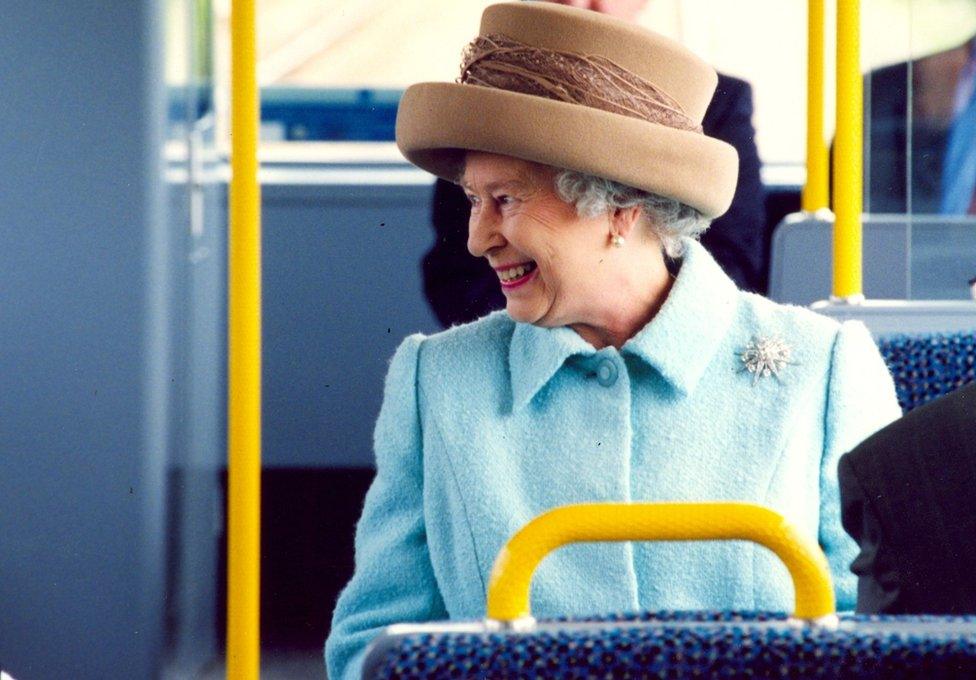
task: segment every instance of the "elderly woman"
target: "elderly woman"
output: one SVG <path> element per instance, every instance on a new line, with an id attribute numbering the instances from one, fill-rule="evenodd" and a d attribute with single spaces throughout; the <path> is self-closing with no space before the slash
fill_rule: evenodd
<path id="1" fill-rule="evenodd" d="M 839 324 L 799 308 L 781 306 L 738 289 L 694 238 L 727 207 L 734 191 L 737 157 L 730 146 L 701 134 L 699 123 L 717 80 L 713 70 L 685 49 L 661 36 L 593 12 L 542 3 L 507 3 L 486 9 L 478 38 L 467 48 L 460 82 L 416 84 L 403 95 L 397 129 L 399 147 L 414 164 L 461 184 L 470 199 L 469 250 L 496 269 L 508 310 L 436 335 L 409 337 L 392 359 L 375 436 L 377 471 L 357 532 L 355 575 L 337 603 L 327 654 L 330 678 L 356 678 L 365 647 L 382 627 L 395 622 L 483 618 L 488 571 L 504 542 L 531 518 L 558 505 L 595 501 L 734 500 L 765 504 L 784 514 L 825 548 L 833 571 L 840 608 L 854 606 L 854 580 L 847 568 L 857 549 L 840 526 L 836 473 L 837 457 L 899 414 L 891 379 L 866 329 L 858 323 Z M 793 590 L 785 569 L 765 550 L 746 543 L 585 544 L 560 550 L 543 562 L 532 584 L 533 614 L 546 616 L 646 609 L 790 609 Z"/>

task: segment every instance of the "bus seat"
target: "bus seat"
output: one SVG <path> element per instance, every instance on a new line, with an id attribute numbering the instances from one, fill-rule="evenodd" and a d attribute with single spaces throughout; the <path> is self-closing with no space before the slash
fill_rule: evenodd
<path id="1" fill-rule="evenodd" d="M 839 301 L 820 301 L 810 306 L 814 311 L 840 321 L 861 320 L 872 333 L 895 381 L 896 391 L 902 409 L 907 412 L 976 379 L 976 302 L 969 300 L 869 300 L 856 304 Z"/>
<path id="2" fill-rule="evenodd" d="M 894 378 L 897 396 L 903 411 L 907 412 L 932 400 L 976 380 L 976 340 L 972 333 L 960 333 L 948 334 L 934 333 L 922 335 L 894 335 L 881 338 L 878 342 L 879 349 Z"/>
<path id="3" fill-rule="evenodd" d="M 866 215 L 863 220 L 863 292 L 870 299 L 934 300 L 965 299 L 970 297 L 968 281 L 976 275 L 976 221 L 973 217 L 900 215 Z M 833 216 L 828 210 L 815 213 L 797 213 L 789 215 L 774 229 L 771 243 L 768 295 L 775 302 L 808 305 L 827 296 L 832 286 L 832 240 Z"/>

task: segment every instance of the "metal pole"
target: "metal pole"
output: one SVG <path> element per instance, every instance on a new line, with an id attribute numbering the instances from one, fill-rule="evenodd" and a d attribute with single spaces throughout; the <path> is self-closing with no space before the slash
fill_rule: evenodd
<path id="1" fill-rule="evenodd" d="M 808 0 L 807 108 L 806 166 L 807 170 L 806 182 L 802 194 L 802 211 L 813 212 L 828 207 L 829 200 L 828 187 L 828 150 L 824 132 L 824 98 L 825 84 L 824 51 L 825 33 L 824 0 Z"/>
<path id="2" fill-rule="evenodd" d="M 835 145 L 835 169 L 833 182 L 834 211 L 836 216 L 833 246 L 833 297 L 838 300 L 857 302 L 863 300 L 862 267 L 862 143 L 863 87 L 860 66 L 860 0 L 838 0 L 837 15 L 837 119 Z"/>
<path id="3" fill-rule="evenodd" d="M 228 399 L 228 595 L 227 678 L 235 680 L 251 680 L 259 677 L 260 582 L 261 364 L 261 268 L 260 191 L 257 176 L 257 150 L 259 123 L 259 95 L 256 77 L 256 33 L 254 0 L 231 0 L 231 161 L 229 254 Z"/>

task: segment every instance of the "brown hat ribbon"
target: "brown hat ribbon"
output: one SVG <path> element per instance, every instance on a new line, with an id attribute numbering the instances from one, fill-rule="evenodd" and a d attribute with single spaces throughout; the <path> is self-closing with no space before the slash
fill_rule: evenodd
<path id="1" fill-rule="evenodd" d="M 502 35 L 493 34 L 476 38 L 463 51 L 459 83 L 476 85 L 532 95 L 586 106 L 700 134 L 703 128 L 686 115 L 678 102 L 651 83 L 606 58 L 541 48 L 524 44 Z"/>

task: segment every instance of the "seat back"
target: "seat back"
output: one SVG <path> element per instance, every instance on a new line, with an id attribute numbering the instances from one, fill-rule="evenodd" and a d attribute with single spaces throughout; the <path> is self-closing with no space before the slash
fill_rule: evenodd
<path id="1" fill-rule="evenodd" d="M 971 333 L 962 332 L 949 334 L 936 333 L 912 335 L 892 335 L 878 339 L 878 347 L 894 379 L 899 402 L 903 410 L 907 412 L 960 387 L 976 380 L 976 337 Z"/>
<path id="2" fill-rule="evenodd" d="M 972 216 L 906 215 L 879 215 L 864 215 L 862 230 L 863 258 L 863 293 L 869 299 L 932 300 L 964 300 L 970 297 L 968 282 L 976 274 L 976 220 Z M 816 214 L 796 213 L 787 216 L 773 231 L 770 251 L 768 296 L 776 302 L 808 305 L 827 296 L 832 288 L 833 215 L 825 212 Z"/>

